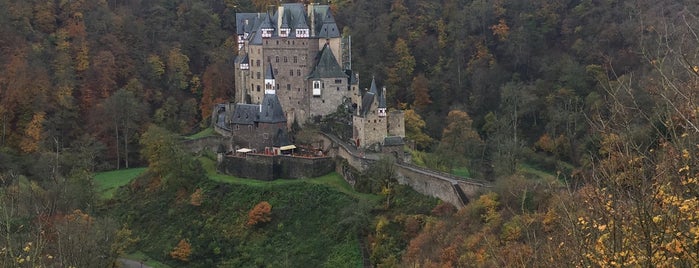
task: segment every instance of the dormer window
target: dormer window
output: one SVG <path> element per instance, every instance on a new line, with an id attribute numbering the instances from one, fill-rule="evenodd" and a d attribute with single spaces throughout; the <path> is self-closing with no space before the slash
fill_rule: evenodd
<path id="1" fill-rule="evenodd" d="M 301 38 L 308 38 L 309 36 L 309 29 L 296 29 L 295 31 L 296 37 Z"/>
<path id="2" fill-rule="evenodd" d="M 262 34 L 261 34 L 263 38 L 268 38 L 272 37 L 272 35 L 273 29 L 271 28 L 263 28 L 265 29 L 261 29 Z"/>
<path id="3" fill-rule="evenodd" d="M 321 94 L 321 81 L 313 81 L 313 96 L 320 96 Z"/>
<path id="4" fill-rule="evenodd" d="M 290 30 L 289 28 L 281 28 L 279 33 L 280 37 L 288 37 Z"/>

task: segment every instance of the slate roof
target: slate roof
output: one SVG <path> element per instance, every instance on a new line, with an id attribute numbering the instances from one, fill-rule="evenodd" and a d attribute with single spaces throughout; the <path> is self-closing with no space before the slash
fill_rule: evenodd
<path id="1" fill-rule="evenodd" d="M 389 136 L 384 138 L 384 146 L 396 146 L 403 145 L 405 144 L 403 138 L 399 136 Z"/>
<path id="2" fill-rule="evenodd" d="M 347 76 L 348 76 L 350 80 L 349 79 L 349 84 L 354 85 L 358 84 L 359 81 L 358 80 L 357 74 L 356 74 L 351 70 L 345 69 L 344 71 Z"/>
<path id="3" fill-rule="evenodd" d="M 316 57 L 316 63 L 314 68 L 308 78 L 341 78 L 348 79 L 347 74 L 345 73 L 337 62 L 336 58 L 327 44 L 326 44 Z"/>
<path id="4" fill-rule="evenodd" d="M 271 16 L 270 14 L 264 14 L 262 20 L 262 21 L 258 29 L 275 29 L 274 24 L 272 21 Z"/>
<path id="5" fill-rule="evenodd" d="M 236 31 L 238 35 L 242 35 L 246 32 L 251 32 L 256 22 L 258 15 L 258 13 L 236 13 Z M 248 23 L 246 24 L 245 22 L 247 19 Z"/>
<path id="6" fill-rule="evenodd" d="M 373 103 L 375 94 L 371 92 L 367 92 L 363 95 L 362 100 L 362 104 L 360 114 L 363 118 L 364 117 L 371 111 L 371 107 Z"/>
<path id="7" fill-rule="evenodd" d="M 331 11 L 328 5 L 314 5 L 312 12 L 314 12 L 315 20 L 315 29 L 316 31 L 315 36 L 327 38 L 333 38 L 340 37 L 340 33 L 338 29 Z"/>
<path id="8" fill-rule="evenodd" d="M 273 123 L 286 122 L 286 118 L 283 110 L 279 100 L 276 94 L 265 94 L 263 100 L 261 104 L 260 110 L 258 118 L 258 122 L 267 123 Z"/>
<path id="9" fill-rule="evenodd" d="M 379 91 L 377 88 L 376 83 L 373 77 L 369 91 L 365 92 L 362 98 L 362 104 L 360 114 L 361 116 L 365 116 L 371 111 L 373 103 L 376 99 L 377 104 L 377 108 L 387 108 L 386 100 L 385 95 L 385 90 Z"/>
<path id="10" fill-rule="evenodd" d="M 249 43 L 253 45 L 262 45 L 262 34 L 255 31 L 253 31 L 249 37 Z"/>
<path id="11" fill-rule="evenodd" d="M 265 74 L 264 79 L 275 79 L 274 75 L 274 71 L 273 71 L 271 62 L 270 62 L 267 64 L 268 66 L 265 71 Z M 274 85 L 273 86 L 274 88 Z"/>
<path id="12" fill-rule="evenodd" d="M 290 141 L 290 140 L 286 131 L 285 132 L 282 128 L 278 128 L 276 135 L 273 138 L 273 146 L 276 147 L 280 147 L 289 145 L 293 144 Z"/>
<path id="13" fill-rule="evenodd" d="M 236 56 L 234 61 L 236 65 L 237 64 L 249 64 L 249 59 L 248 54 L 243 54 L 245 55 L 240 55 Z"/>
<path id="14" fill-rule="evenodd" d="M 386 100 L 385 95 L 385 86 L 382 91 L 382 92 L 379 93 L 378 98 L 378 108 L 387 108 Z"/>
<path id="15" fill-rule="evenodd" d="M 262 44 L 260 28 L 274 29 L 272 36 L 277 38 L 278 34 L 277 27 L 287 27 L 293 30 L 289 34 L 290 38 L 295 36 L 295 29 L 311 29 L 308 16 L 313 16 L 314 28 L 315 32 L 309 34 L 312 36 L 326 38 L 336 38 L 342 36 L 338 28 L 336 22 L 328 5 L 313 5 L 311 9 L 312 14 L 307 14 L 304 5 L 300 3 L 286 3 L 282 4 L 283 10 L 280 15 L 277 9 L 274 14 L 264 13 L 236 13 L 236 31 L 238 35 L 244 35 L 244 33 L 249 33 L 248 40 L 253 44 L 258 45 Z M 247 19 L 248 23 L 244 24 Z"/>
<path id="16" fill-rule="evenodd" d="M 248 125 L 252 125 L 258 119 L 259 105 L 239 103 L 235 105 L 231 121 L 233 124 Z"/>
<path id="17" fill-rule="evenodd" d="M 303 8 L 298 12 L 289 11 L 295 14 L 292 14 L 292 17 L 295 22 L 293 25 L 294 25 L 294 29 L 310 29 L 307 22 L 306 21 L 306 15 L 303 9 Z"/>

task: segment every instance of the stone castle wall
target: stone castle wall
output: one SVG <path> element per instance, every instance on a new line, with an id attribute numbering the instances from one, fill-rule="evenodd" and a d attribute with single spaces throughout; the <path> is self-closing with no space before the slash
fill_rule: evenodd
<path id="1" fill-rule="evenodd" d="M 388 122 L 387 126 L 388 130 L 388 136 L 396 136 L 405 137 L 404 112 L 396 110 L 388 111 L 388 119 L 387 117 Z"/>
<path id="2" fill-rule="evenodd" d="M 249 154 L 244 157 L 224 157 L 218 166 L 219 172 L 243 178 L 249 178 L 268 181 L 278 179 L 298 179 L 318 177 L 329 173 L 335 170 L 335 163 L 331 157 L 311 158 L 294 157 L 281 155 L 269 155 Z"/>
<path id="3" fill-rule="evenodd" d="M 347 79 L 341 78 L 322 78 L 320 79 L 322 86 L 320 96 L 312 96 L 310 100 L 310 116 L 312 117 L 320 115 L 326 115 L 335 112 L 345 97 L 350 98 L 351 92 L 348 88 Z M 312 83 L 311 79 L 308 83 Z"/>

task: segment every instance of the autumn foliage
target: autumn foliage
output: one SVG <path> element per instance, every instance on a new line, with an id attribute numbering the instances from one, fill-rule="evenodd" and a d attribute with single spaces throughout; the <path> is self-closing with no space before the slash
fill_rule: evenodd
<path id="1" fill-rule="evenodd" d="M 249 211 L 248 216 L 248 220 L 246 224 L 249 226 L 253 226 L 261 223 L 265 223 L 271 221 L 271 211 L 272 207 L 267 201 L 262 201 L 256 205 Z"/>
<path id="2" fill-rule="evenodd" d="M 196 206 L 201 206 L 201 204 L 203 200 L 203 193 L 201 188 L 198 188 L 191 194 L 190 199 L 190 204 Z"/>
<path id="3" fill-rule="evenodd" d="M 179 260 L 185 262 L 189 261 L 189 256 L 191 255 L 192 251 L 190 243 L 185 239 L 181 239 L 175 248 L 170 252 L 170 256 L 174 259 Z"/>

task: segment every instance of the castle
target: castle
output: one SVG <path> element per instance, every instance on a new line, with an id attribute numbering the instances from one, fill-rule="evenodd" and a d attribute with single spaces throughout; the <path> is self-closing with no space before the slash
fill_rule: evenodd
<path id="1" fill-rule="evenodd" d="M 404 136 L 403 113 L 399 111 L 387 111 L 385 89 L 379 92 L 373 78 L 370 90 L 359 90 L 359 75 L 350 71 L 349 54 L 349 42 L 344 41 L 328 5 L 292 3 L 287 3 L 265 13 L 236 13 L 238 49 L 234 72 L 236 84 L 235 103 L 219 104 L 214 108 L 212 119 L 216 131 L 225 136 L 231 137 L 234 146 L 279 154 L 294 147 L 289 141 L 287 131 L 294 122 L 302 125 L 337 111 L 339 106 L 346 105 L 352 110 L 352 143 L 360 148 L 378 151 L 387 146 L 402 147 Z"/>

